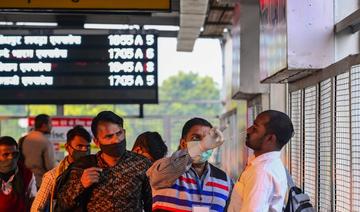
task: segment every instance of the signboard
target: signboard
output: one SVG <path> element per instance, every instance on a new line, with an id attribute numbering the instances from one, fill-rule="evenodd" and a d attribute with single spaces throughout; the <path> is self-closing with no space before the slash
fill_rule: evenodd
<path id="1" fill-rule="evenodd" d="M 62 35 L 0 35 L 0 104 L 70 104 L 93 103 L 158 103 L 157 66 L 157 36 L 153 33 L 128 33 L 101 35 L 74 35 L 70 34 Z"/>
<path id="2" fill-rule="evenodd" d="M 0 8 L 7 9 L 52 9 L 57 10 L 61 9 L 72 10 L 135 10 L 170 10 L 170 0 L 114 0 L 1 0 L 0 4 Z"/>
<path id="3" fill-rule="evenodd" d="M 287 35 L 286 4 L 286 0 L 260 0 L 260 67 L 260 80 L 262 81 L 280 71 L 287 68 Z"/>
<path id="4" fill-rule="evenodd" d="M 91 126 L 92 118 L 77 118 L 57 117 L 53 117 L 51 118 L 52 124 L 52 131 L 50 135 L 49 140 L 53 142 L 66 142 L 66 136 L 67 132 L 75 126 L 77 125 L 81 125 L 82 126 L 91 134 Z M 33 129 L 35 122 L 35 117 L 29 117 L 28 120 L 28 126 Z"/>

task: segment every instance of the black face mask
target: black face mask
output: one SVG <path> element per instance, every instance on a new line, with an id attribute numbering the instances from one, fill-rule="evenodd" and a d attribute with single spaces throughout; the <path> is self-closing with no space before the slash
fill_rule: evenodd
<path id="1" fill-rule="evenodd" d="M 90 154 L 90 149 L 86 151 L 83 151 L 77 150 L 69 144 L 69 147 L 73 150 L 71 155 L 70 155 L 73 160 L 76 161 L 82 157 L 83 157 Z"/>
<path id="2" fill-rule="evenodd" d="M 90 154 L 90 150 L 86 151 L 82 151 L 73 149 L 73 151 L 71 157 L 72 157 L 74 161 L 76 161 L 81 158 Z"/>
<path id="3" fill-rule="evenodd" d="M 119 143 L 117 143 L 105 145 L 100 144 L 100 147 L 101 151 L 110 156 L 115 157 L 120 157 L 125 153 L 126 149 L 126 139 L 124 139 Z"/>

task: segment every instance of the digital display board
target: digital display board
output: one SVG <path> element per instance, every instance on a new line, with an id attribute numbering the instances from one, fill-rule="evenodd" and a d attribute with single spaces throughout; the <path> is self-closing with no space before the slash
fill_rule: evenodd
<path id="1" fill-rule="evenodd" d="M 77 35 L 73 34 L 57 35 L 0 35 L 0 104 L 59 104 L 104 103 L 158 103 L 157 66 L 157 34 L 153 32 L 140 32 L 132 33 L 128 32 L 104 35 Z"/>

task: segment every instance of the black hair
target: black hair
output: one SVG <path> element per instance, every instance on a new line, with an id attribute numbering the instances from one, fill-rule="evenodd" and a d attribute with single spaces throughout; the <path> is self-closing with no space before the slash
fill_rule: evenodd
<path id="1" fill-rule="evenodd" d="M 121 127 L 123 127 L 123 119 L 112 111 L 102 111 L 95 117 L 93 118 L 91 126 L 91 130 L 95 139 L 97 136 L 97 129 L 99 124 L 103 122 L 108 122 L 112 123 L 117 124 Z"/>
<path id="2" fill-rule="evenodd" d="M 266 115 L 269 119 L 269 120 L 266 125 L 266 130 L 267 134 L 273 134 L 276 136 L 279 149 L 280 149 L 289 142 L 294 133 L 294 129 L 291 120 L 288 115 L 282 112 L 273 110 L 266 110 L 268 111 L 264 111 L 258 115 Z"/>
<path id="3" fill-rule="evenodd" d="M 46 114 L 40 114 L 35 117 L 35 122 L 34 127 L 35 125 L 35 130 L 39 129 L 41 128 L 43 124 L 49 124 L 50 120 L 50 116 Z"/>
<path id="4" fill-rule="evenodd" d="M 140 147 L 145 149 L 151 156 L 154 160 L 157 160 L 163 158 L 167 153 L 168 149 L 160 134 L 157 132 L 150 132 L 148 131 L 143 133 L 138 136 L 132 149 L 133 151 L 136 147 Z"/>
<path id="5" fill-rule="evenodd" d="M 184 125 L 182 131 L 181 138 L 183 138 L 184 139 L 192 127 L 196 125 L 207 126 L 211 128 L 212 128 L 212 125 L 206 120 L 202 118 L 194 117 L 196 118 L 193 118 L 187 121 Z"/>
<path id="6" fill-rule="evenodd" d="M 15 139 L 9 136 L 1 136 L 0 139 L 0 145 L 12 146 L 16 146 L 17 149 L 18 147 L 18 145 Z"/>
<path id="7" fill-rule="evenodd" d="M 79 136 L 86 140 L 88 142 L 86 143 L 91 143 L 91 136 L 89 132 L 82 126 L 80 125 L 76 125 L 78 126 L 75 126 L 67 132 L 67 136 L 66 134 L 67 139 L 67 143 L 71 142 L 75 137 L 75 136 Z"/>

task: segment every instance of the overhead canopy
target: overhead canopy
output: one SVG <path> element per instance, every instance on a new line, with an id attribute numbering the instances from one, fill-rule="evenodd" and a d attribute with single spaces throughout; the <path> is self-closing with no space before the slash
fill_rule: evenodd
<path id="1" fill-rule="evenodd" d="M 114 3 L 111 7 L 103 2 L 110 2 L 108 1 L 93 0 L 89 1 L 69 1 L 61 0 L 57 1 L 56 5 L 50 4 L 50 1 L 40 0 L 33 0 L 29 1 L 19 0 L 1 0 L 0 5 L 0 22 L 2 22 L 0 29 L 2 33 L 14 34 L 11 30 L 71 30 L 70 33 L 78 30 L 83 31 L 85 23 L 98 24 L 115 24 L 138 25 L 142 27 L 146 25 L 174 26 L 178 26 L 180 30 L 169 30 L 165 29 L 158 32 L 160 37 L 178 37 L 178 43 L 177 47 L 179 51 L 192 51 L 195 40 L 199 37 L 221 38 L 223 34 L 224 29 L 231 26 L 232 12 L 235 0 L 155 0 L 151 1 L 145 0 L 133 0 L 111 1 L 114 2 L 123 2 L 119 4 Z M 52 22 L 57 25 L 42 26 L 25 24 L 29 22 Z M 78 7 L 70 7 L 77 4 L 74 2 L 78 2 Z"/>

